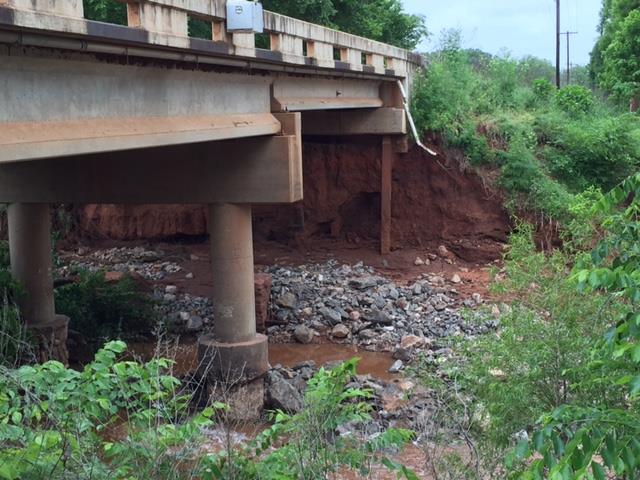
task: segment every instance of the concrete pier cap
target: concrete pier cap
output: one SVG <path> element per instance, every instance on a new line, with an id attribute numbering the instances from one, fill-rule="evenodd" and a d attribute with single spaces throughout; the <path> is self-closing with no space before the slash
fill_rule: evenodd
<path id="1" fill-rule="evenodd" d="M 24 294 L 17 301 L 26 328 L 34 335 L 36 354 L 37 361 L 57 360 L 68 365 L 67 339 L 69 318 L 61 315 L 56 315 L 54 302 L 50 205 L 40 203 L 13 203 L 8 206 L 8 224 L 11 271 L 14 278 L 22 287 Z"/>
<path id="2" fill-rule="evenodd" d="M 234 420 L 253 420 L 260 416 L 263 404 L 264 389 L 263 378 L 268 369 L 268 338 L 256 332 L 253 247 L 251 206 L 243 204 L 212 204 L 209 208 L 209 217 L 211 264 L 213 279 L 212 298 L 214 313 L 214 325 L 213 334 L 200 337 L 198 347 L 199 371 L 206 378 L 210 394 L 230 405 L 230 414 Z"/>

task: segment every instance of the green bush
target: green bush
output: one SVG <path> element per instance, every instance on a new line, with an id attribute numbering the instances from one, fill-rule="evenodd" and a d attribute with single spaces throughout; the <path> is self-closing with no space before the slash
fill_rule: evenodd
<path id="1" fill-rule="evenodd" d="M 584 318 L 596 318 L 598 330 L 606 329 L 606 333 L 587 347 L 585 354 L 589 360 L 587 373 L 579 376 L 579 383 L 573 388 L 592 390 L 591 396 L 569 398 L 559 406 L 541 417 L 537 431 L 529 442 L 523 441 L 514 452 L 512 460 L 533 457 L 520 465 L 526 472 L 519 477 L 526 479 L 549 478 L 637 478 L 640 471 L 640 353 L 640 283 L 638 275 L 640 268 L 640 235 L 637 226 L 637 213 L 640 208 L 640 174 L 636 174 L 598 200 L 592 213 L 603 217 L 602 224 L 603 236 L 590 255 L 579 258 L 572 276 L 575 291 L 585 294 L 580 300 L 584 305 L 601 298 L 614 308 L 597 310 Z M 582 372 L 572 366 L 567 371 L 570 376 Z"/>
<path id="2" fill-rule="evenodd" d="M 91 20 L 122 25 L 127 25 L 127 15 L 126 4 L 111 0 L 83 0 L 85 18 Z"/>
<path id="3" fill-rule="evenodd" d="M 545 136 L 546 146 L 542 151 L 541 157 L 545 160 L 552 175 L 570 187 L 573 191 L 578 192 L 592 186 L 610 189 L 634 171 L 640 164 L 640 147 L 636 135 L 638 125 L 627 115 L 615 117 L 606 116 L 602 117 L 567 120 L 549 125 L 537 124 L 538 136 Z M 549 115 L 545 120 L 560 120 Z"/>
<path id="4" fill-rule="evenodd" d="M 556 92 L 556 88 L 549 79 L 542 78 L 534 80 L 532 87 L 533 93 L 535 97 L 536 101 L 539 105 L 548 105 L 550 101 L 554 99 Z"/>
<path id="5" fill-rule="evenodd" d="M 153 301 L 146 295 L 138 291 L 134 280 L 128 276 L 117 282 L 111 283 L 106 281 L 104 272 L 94 272 L 82 271 L 78 281 L 57 289 L 55 293 L 56 308 L 58 313 L 66 315 L 70 318 L 70 328 L 79 332 L 95 343 L 100 343 L 125 335 L 148 334 L 152 328 L 155 316 Z"/>
<path id="6" fill-rule="evenodd" d="M 569 85 L 559 90 L 556 96 L 556 103 L 561 110 L 569 114 L 574 115 L 586 114 L 592 110 L 595 103 L 593 93 L 588 88 L 578 85 Z"/>
<path id="7" fill-rule="evenodd" d="M 329 474 L 345 468 L 366 474 L 373 464 L 382 463 L 398 474 L 398 478 L 418 479 L 411 471 L 387 458 L 383 452 L 391 448 L 400 448 L 413 437 L 408 431 L 392 429 L 367 442 L 337 436 L 334 429 L 346 422 L 362 422 L 368 419 L 368 409 L 362 400 L 368 397 L 368 392 L 346 387 L 355 373 L 356 360 L 330 370 L 322 370 L 310 381 L 303 411 L 293 417 L 277 411 L 275 423 L 250 444 L 231 452 L 209 453 L 202 428 L 214 426 L 214 416 L 224 416 L 225 406 L 216 402 L 198 414 L 190 410 L 191 398 L 184 395 L 181 382 L 169 374 L 173 362 L 158 358 L 144 364 L 121 360 L 127 351 L 124 342 L 110 342 L 96 354 L 95 359 L 80 371 L 65 368 L 58 361 L 16 369 L 0 368 L 0 479 L 4 480 L 125 479 L 150 479 L 185 480 L 194 478 L 209 479 L 324 479 Z"/>
<path id="8" fill-rule="evenodd" d="M 98 352 L 94 360 L 80 372 L 66 368 L 58 362 L 48 362 L 42 365 L 26 366 L 16 370 L 0 368 L 0 480 L 75 479 L 79 478 L 104 479 L 160 478 L 165 479 L 191 478 L 191 469 L 198 467 L 197 454 L 202 442 L 201 427 L 212 424 L 213 409 L 207 409 L 200 414 L 189 416 L 188 399 L 179 394 L 180 381 L 165 373 L 170 369 L 171 361 L 157 358 L 144 365 L 134 362 L 118 361 L 127 348 L 123 342 L 111 342 Z"/>
<path id="9" fill-rule="evenodd" d="M 573 195 L 593 186 L 604 189 L 610 188 L 635 171 L 640 163 L 640 126 L 637 115 L 622 114 L 602 99 L 597 100 L 591 90 L 579 85 L 570 85 L 558 91 L 551 82 L 553 68 L 546 62 L 528 57 L 519 62 L 506 57 L 495 57 L 479 51 L 461 49 L 460 34 L 454 31 L 445 33 L 439 51 L 430 55 L 428 68 L 418 76 L 412 92 L 412 110 L 421 134 L 428 132 L 439 134 L 445 146 L 462 151 L 462 156 L 455 152 L 456 159 L 462 157 L 472 165 L 496 166 L 501 169 L 500 186 L 505 189 L 512 211 L 539 210 L 561 222 L 570 217 L 567 207 Z"/>
<path id="10" fill-rule="evenodd" d="M 498 335 L 489 335 L 465 344 L 464 353 L 468 363 L 463 373 L 465 386 L 471 391 L 486 417 L 486 424 L 479 434 L 498 446 L 506 447 L 512 444 L 514 436 L 519 431 L 527 431 L 542 414 L 567 402 L 585 400 L 605 402 L 609 399 L 584 381 L 589 377 L 588 368 L 591 359 L 589 349 L 605 331 L 598 315 L 616 312 L 616 307 L 609 304 L 606 298 L 599 296 L 584 299 L 567 278 L 567 256 L 558 250 L 549 256 L 535 250 L 530 226 L 521 226 L 519 231 L 511 236 L 508 253 L 506 257 L 504 277 L 493 285 L 493 292 L 517 298 L 501 318 L 501 325 Z"/>

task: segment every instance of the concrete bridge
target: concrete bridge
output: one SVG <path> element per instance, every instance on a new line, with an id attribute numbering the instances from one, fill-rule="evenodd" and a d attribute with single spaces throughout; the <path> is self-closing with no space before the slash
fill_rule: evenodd
<path id="1" fill-rule="evenodd" d="M 256 49 L 256 34 L 226 31 L 226 0 L 127 0 L 128 27 L 85 20 L 82 0 L 0 0 L 0 202 L 7 202 L 12 270 L 27 292 L 21 306 L 25 323 L 39 334 L 43 356 L 66 360 L 65 340 L 68 320 L 56 315 L 53 299 L 49 203 L 201 203 L 210 205 L 211 261 L 216 325 L 214 336 L 201 339 L 202 352 L 216 350 L 217 377 L 240 370 L 246 382 L 260 377 L 267 369 L 267 339 L 255 332 L 251 211 L 252 204 L 292 203 L 302 200 L 302 135 L 379 135 L 382 149 L 382 197 L 381 248 L 384 254 L 390 247 L 391 171 L 393 153 L 407 149 L 407 124 L 399 81 L 409 91 L 413 72 L 421 65 L 420 57 L 402 49 L 265 11 L 264 22 L 270 49 Z M 189 18 L 211 23 L 212 39 L 188 37 Z"/>

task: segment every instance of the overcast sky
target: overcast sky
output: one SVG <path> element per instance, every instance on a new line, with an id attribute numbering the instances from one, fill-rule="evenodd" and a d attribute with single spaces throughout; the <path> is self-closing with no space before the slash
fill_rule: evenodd
<path id="1" fill-rule="evenodd" d="M 411 13 L 424 14 L 431 37 L 420 46 L 420 50 L 432 50 L 437 47 L 440 34 L 444 29 L 461 29 L 465 47 L 476 48 L 495 54 L 505 49 L 517 58 L 530 54 L 555 62 L 555 0 L 403 0 L 406 10 Z M 571 37 L 571 63 L 581 65 L 589 63 L 589 54 L 597 37 L 597 29 L 602 0 L 562 0 L 562 31 L 576 31 L 580 33 Z M 563 35 L 562 48 L 562 63 L 566 64 L 566 44 Z"/>

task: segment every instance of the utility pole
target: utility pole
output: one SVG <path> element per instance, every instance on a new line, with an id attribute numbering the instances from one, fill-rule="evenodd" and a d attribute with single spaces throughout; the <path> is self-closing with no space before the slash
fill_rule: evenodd
<path id="1" fill-rule="evenodd" d="M 560 67 L 560 39 L 561 35 L 560 30 L 561 25 L 560 22 L 560 14 L 561 10 L 560 5 L 560 0 L 556 0 L 556 85 L 559 90 L 560 86 L 561 86 L 560 77 L 561 72 Z"/>
<path id="2" fill-rule="evenodd" d="M 574 35 L 578 33 L 579 32 L 574 32 L 566 31 L 568 32 L 563 32 L 562 35 L 566 35 L 567 57 L 567 85 L 571 84 L 570 83 L 570 35 Z"/>

